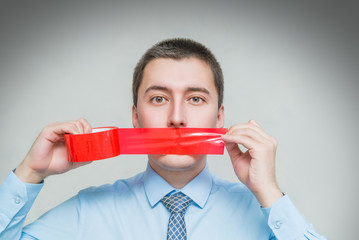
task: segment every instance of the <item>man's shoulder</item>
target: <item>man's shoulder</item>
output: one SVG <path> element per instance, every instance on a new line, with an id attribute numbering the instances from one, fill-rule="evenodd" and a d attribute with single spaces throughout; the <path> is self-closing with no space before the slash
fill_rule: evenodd
<path id="1" fill-rule="evenodd" d="M 252 194 L 252 193 L 243 183 L 239 182 L 232 182 L 228 180 L 213 174 L 212 173 L 213 184 L 215 189 L 225 191 L 229 193 L 239 193 Z"/>
<path id="2" fill-rule="evenodd" d="M 241 182 L 232 182 L 212 174 L 213 184 L 211 194 L 216 196 L 215 198 L 217 202 L 221 202 L 225 204 L 229 209 L 233 209 L 239 206 L 246 206 L 248 209 L 250 205 L 252 209 L 257 209 L 259 206 L 259 204 L 253 193 Z"/>
<path id="3" fill-rule="evenodd" d="M 114 182 L 115 183 L 109 184 L 105 184 L 98 186 L 92 186 L 84 189 L 79 192 L 80 197 L 81 196 L 86 195 L 100 195 L 98 194 L 105 195 L 103 194 L 124 193 L 130 191 L 143 184 L 143 177 L 144 173 L 142 172 L 134 176 L 126 179 L 119 179 Z"/>

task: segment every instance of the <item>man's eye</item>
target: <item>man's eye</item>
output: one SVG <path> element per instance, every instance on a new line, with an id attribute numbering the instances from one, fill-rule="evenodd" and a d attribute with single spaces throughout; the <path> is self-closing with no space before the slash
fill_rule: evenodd
<path id="1" fill-rule="evenodd" d="M 200 97 L 192 97 L 191 100 L 193 103 L 200 103 L 204 100 Z"/>
<path id="2" fill-rule="evenodd" d="M 165 100 L 164 99 L 163 97 L 154 97 L 152 100 L 153 102 L 157 103 L 161 103 Z"/>

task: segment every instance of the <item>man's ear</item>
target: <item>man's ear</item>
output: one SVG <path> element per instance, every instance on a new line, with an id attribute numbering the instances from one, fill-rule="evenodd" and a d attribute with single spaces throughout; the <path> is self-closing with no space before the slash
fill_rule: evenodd
<path id="1" fill-rule="evenodd" d="M 223 104 L 222 104 L 219 109 L 218 112 L 216 126 L 218 128 L 223 128 L 224 126 L 224 119 L 225 115 L 224 112 L 224 108 Z"/>
<path id="2" fill-rule="evenodd" d="M 132 123 L 134 128 L 138 128 L 139 126 L 138 115 L 137 111 L 137 107 L 134 105 L 133 104 L 132 111 Z"/>

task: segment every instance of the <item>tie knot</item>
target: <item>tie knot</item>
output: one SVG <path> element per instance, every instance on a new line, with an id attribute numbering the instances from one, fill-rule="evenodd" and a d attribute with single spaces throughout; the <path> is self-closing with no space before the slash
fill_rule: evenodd
<path id="1" fill-rule="evenodd" d="M 168 196 L 168 195 L 163 197 L 161 200 L 161 201 L 164 205 L 170 212 L 171 213 L 184 213 L 188 207 L 192 200 L 192 199 L 188 197 L 188 196 L 181 192 L 178 192 L 178 193 Z"/>

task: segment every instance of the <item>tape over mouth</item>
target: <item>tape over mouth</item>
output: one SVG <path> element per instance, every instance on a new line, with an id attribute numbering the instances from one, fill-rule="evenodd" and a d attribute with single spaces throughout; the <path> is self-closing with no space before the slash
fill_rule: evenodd
<path id="1" fill-rule="evenodd" d="M 198 154 L 205 155 L 209 154 L 222 155 L 224 152 L 224 142 L 220 137 L 228 131 L 226 128 L 128 128 L 106 127 L 100 127 L 92 129 L 92 133 L 84 134 L 65 134 L 65 142 L 67 150 L 68 160 L 72 162 L 82 162 L 98 160 L 110 158 L 125 154 L 163 154 L 192 155 Z"/>

